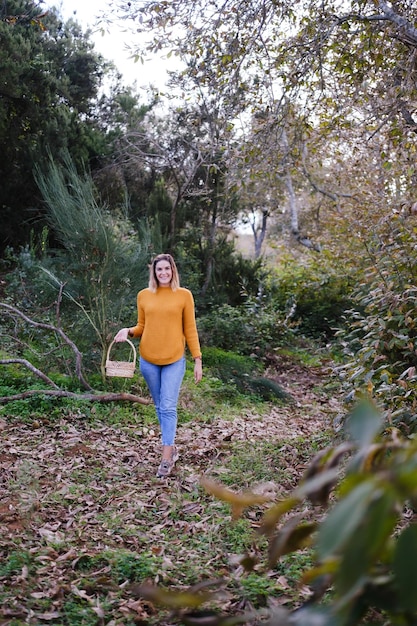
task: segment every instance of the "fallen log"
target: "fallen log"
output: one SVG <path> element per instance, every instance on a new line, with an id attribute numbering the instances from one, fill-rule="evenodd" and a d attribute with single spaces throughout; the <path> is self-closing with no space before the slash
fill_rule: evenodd
<path id="1" fill-rule="evenodd" d="M 77 393 L 64 390 L 54 390 L 27 390 L 21 393 L 8 396 L 0 397 L 0 404 L 5 404 L 16 400 L 20 400 L 39 395 L 61 398 L 69 398 L 75 400 L 98 402 L 109 402 L 126 401 L 139 403 L 145 405 L 151 404 L 152 400 L 148 399 L 128 393 Z"/>

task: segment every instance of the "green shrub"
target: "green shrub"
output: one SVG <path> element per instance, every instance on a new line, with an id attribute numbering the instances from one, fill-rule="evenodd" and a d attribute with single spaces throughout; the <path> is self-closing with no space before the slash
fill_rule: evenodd
<path id="1" fill-rule="evenodd" d="M 26 312 L 36 315 L 37 321 L 45 321 L 71 329 L 72 339 L 87 357 L 85 361 L 93 371 L 104 364 L 106 349 L 116 330 L 136 314 L 136 293 L 147 283 L 150 237 L 149 229 L 143 226 L 140 236 L 134 234 L 131 224 L 119 215 L 111 214 L 106 206 L 98 203 L 96 190 L 91 176 L 78 174 L 74 164 L 67 154 L 62 167 L 51 159 L 45 171 L 36 170 L 35 178 L 44 198 L 47 218 L 57 243 L 56 249 L 48 250 L 44 232 L 42 245 L 33 245 L 20 253 L 16 259 L 15 271 L 10 275 L 8 293 L 17 307 Z M 33 335 L 40 334 L 31 329 Z"/>
<path id="2" fill-rule="evenodd" d="M 416 364 L 417 342 L 417 319 L 415 314 L 417 297 L 417 265 L 415 254 L 417 243 L 417 234 L 408 219 L 397 216 L 388 223 L 383 223 L 370 250 L 372 262 L 363 281 L 354 292 L 356 308 L 349 311 L 349 324 L 347 330 L 340 331 L 338 335 L 346 344 L 345 354 L 348 363 L 340 370 L 354 389 L 366 388 L 385 407 L 390 409 L 391 419 L 401 423 L 404 417 L 411 426 L 416 420 L 417 406 L 416 402 L 417 380 Z"/>
<path id="3" fill-rule="evenodd" d="M 319 258 L 310 258 L 308 264 L 303 264 L 291 258 L 284 258 L 276 269 L 270 287 L 277 305 L 284 311 L 291 311 L 293 321 L 297 323 L 299 332 L 308 336 L 327 339 L 333 337 L 336 327 L 340 327 L 343 314 L 352 304 L 351 293 L 355 283 L 354 271 L 347 271 L 346 267 L 335 266 L 334 261 L 323 252 Z"/>
<path id="4" fill-rule="evenodd" d="M 274 400 L 278 399 L 286 401 L 291 401 L 291 396 L 287 393 L 274 381 L 262 376 L 263 368 L 262 361 L 258 360 L 254 357 L 245 356 L 215 348 L 208 347 L 203 350 L 203 360 L 205 365 L 209 367 L 212 373 L 225 383 L 235 386 L 239 392 L 245 394 L 254 395 L 264 400 Z"/>
<path id="5" fill-rule="evenodd" d="M 237 307 L 226 305 L 220 306 L 198 320 L 198 325 L 203 345 L 222 349 L 244 355 L 258 354 L 262 359 L 267 352 L 288 341 L 293 335 L 294 330 L 293 325 L 286 320 L 285 315 L 271 304 L 248 300 L 247 304 Z"/>

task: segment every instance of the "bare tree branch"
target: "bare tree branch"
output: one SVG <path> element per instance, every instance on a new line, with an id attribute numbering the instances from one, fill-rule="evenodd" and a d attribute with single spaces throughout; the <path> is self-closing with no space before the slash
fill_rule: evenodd
<path id="1" fill-rule="evenodd" d="M 75 369 L 78 380 L 80 381 L 84 388 L 91 391 L 92 388 L 87 381 L 86 381 L 82 372 L 82 355 L 74 343 L 65 333 L 62 329 L 50 324 L 40 322 L 36 322 L 30 318 L 17 308 L 8 304 L 0 302 L 0 306 L 8 311 L 11 316 L 16 315 L 32 326 L 54 332 L 71 348 L 75 356 Z"/>
<path id="2" fill-rule="evenodd" d="M 417 28 L 415 28 L 411 22 L 397 13 L 389 6 L 385 0 L 375 0 L 377 5 L 382 11 L 384 15 L 384 18 L 395 24 L 400 30 L 399 39 L 405 43 L 417 47 Z"/>
<path id="3" fill-rule="evenodd" d="M 0 404 L 4 404 L 16 400 L 20 400 L 36 396 L 48 396 L 58 398 L 68 398 L 78 400 L 104 402 L 129 401 L 146 405 L 151 403 L 151 400 L 129 393 L 101 393 L 95 392 L 92 388 L 85 380 L 81 372 L 82 355 L 76 346 L 61 329 L 46 323 L 36 322 L 15 307 L 1 302 L 0 306 L 7 310 L 11 316 L 18 316 L 32 326 L 55 332 L 61 337 L 64 342 L 72 348 L 76 358 L 77 375 L 78 379 L 86 389 L 93 393 L 76 393 L 61 389 L 44 373 L 28 361 L 22 358 L 0 359 L 0 365 L 7 365 L 15 363 L 25 366 L 33 373 L 53 388 L 41 390 L 35 389 L 27 390 L 21 393 L 8 396 L 0 397 Z"/>
<path id="4" fill-rule="evenodd" d="M 341 211 L 340 210 L 340 198 L 345 198 L 353 200 L 356 202 L 359 202 L 358 198 L 351 194 L 339 193 L 340 192 L 329 191 L 319 186 L 317 182 L 314 180 L 313 176 L 309 171 L 306 162 L 306 145 L 304 144 L 301 155 L 302 155 L 302 169 L 305 176 L 314 190 L 321 195 L 329 198 L 335 203 L 337 212 Z"/>
<path id="5" fill-rule="evenodd" d="M 0 365 L 4 365 L 16 363 L 23 365 L 29 369 L 33 373 L 55 389 L 60 389 L 50 378 L 37 368 L 30 363 L 30 362 L 25 359 L 17 358 L 10 359 L 0 359 Z"/>

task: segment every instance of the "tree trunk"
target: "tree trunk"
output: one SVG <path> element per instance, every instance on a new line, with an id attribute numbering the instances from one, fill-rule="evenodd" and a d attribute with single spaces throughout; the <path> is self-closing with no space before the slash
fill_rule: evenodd
<path id="1" fill-rule="evenodd" d="M 296 199 L 294 190 L 292 182 L 292 178 L 289 170 L 287 170 L 285 178 L 286 185 L 288 194 L 290 213 L 290 219 L 291 233 L 298 236 L 299 232 L 298 211 L 296 203 Z"/>
<path id="2" fill-rule="evenodd" d="M 217 229 L 217 199 L 214 204 L 211 222 L 210 231 L 208 242 L 208 253 L 206 263 L 206 267 L 205 278 L 204 283 L 201 290 L 201 294 L 204 296 L 206 293 L 210 284 L 212 276 L 214 264 L 214 256 L 215 240 Z"/>
<path id="3" fill-rule="evenodd" d="M 255 258 L 257 259 L 261 256 L 262 246 L 265 239 L 267 226 L 267 221 L 269 214 L 269 210 L 265 208 L 261 209 L 262 215 L 261 227 L 259 229 L 256 227 L 256 223 L 255 218 L 251 224 L 254 237 L 255 251 Z"/>

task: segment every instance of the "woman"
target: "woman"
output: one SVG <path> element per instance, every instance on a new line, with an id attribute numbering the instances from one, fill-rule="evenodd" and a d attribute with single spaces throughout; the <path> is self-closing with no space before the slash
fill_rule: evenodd
<path id="1" fill-rule="evenodd" d="M 115 337 L 116 342 L 126 341 L 128 337 L 140 337 L 140 370 L 148 386 L 154 402 L 160 426 L 163 450 L 162 459 L 157 472 L 157 477 L 165 477 L 170 474 L 178 457 L 175 441 L 177 422 L 177 404 L 186 364 L 184 352 L 186 343 L 195 362 L 194 369 L 194 379 L 197 384 L 202 378 L 202 358 L 195 318 L 194 301 L 191 291 L 180 287 L 179 274 L 173 257 L 169 254 L 160 254 L 154 258 L 150 266 L 149 286 L 139 292 L 137 298 L 138 320 L 136 326 L 119 330 Z"/>

